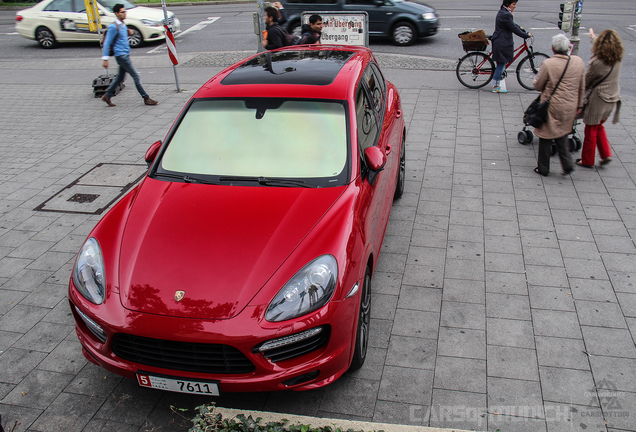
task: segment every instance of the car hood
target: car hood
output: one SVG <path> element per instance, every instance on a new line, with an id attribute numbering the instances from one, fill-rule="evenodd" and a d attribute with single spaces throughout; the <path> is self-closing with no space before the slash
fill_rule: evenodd
<path id="1" fill-rule="evenodd" d="M 328 188 L 293 188 L 222 186 L 166 182 L 146 178 L 130 211 L 121 243 L 119 285 L 122 304 L 128 309 L 146 313 L 202 319 L 228 319 L 239 313 L 250 301 L 342 193 L 344 187 Z M 177 291 L 184 291 L 183 299 L 178 299 Z"/>

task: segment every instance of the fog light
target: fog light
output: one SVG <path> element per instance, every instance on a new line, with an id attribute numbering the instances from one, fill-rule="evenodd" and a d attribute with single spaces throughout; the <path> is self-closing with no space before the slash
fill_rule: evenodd
<path id="1" fill-rule="evenodd" d="M 75 306 L 75 309 L 86 325 L 91 332 L 103 343 L 105 343 L 107 338 L 106 334 L 100 326 L 82 312 L 81 312 L 77 306 Z"/>
<path id="2" fill-rule="evenodd" d="M 316 370 L 318 371 L 313 371 L 309 373 L 289 379 L 282 382 L 282 384 L 286 385 L 287 386 L 292 386 L 304 383 L 312 380 L 318 376 L 320 371 Z"/>

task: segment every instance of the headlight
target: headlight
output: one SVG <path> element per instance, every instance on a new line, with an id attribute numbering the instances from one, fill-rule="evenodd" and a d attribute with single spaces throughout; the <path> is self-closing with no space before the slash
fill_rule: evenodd
<path id="1" fill-rule="evenodd" d="M 431 21 L 431 20 L 435 20 L 436 18 L 435 14 L 432 12 L 428 12 L 430 13 L 426 13 L 422 14 L 423 19 Z"/>
<path id="2" fill-rule="evenodd" d="M 105 284 L 104 263 L 102 253 L 99 244 L 95 238 L 89 238 L 81 248 L 72 273 L 73 281 L 76 288 L 86 299 L 95 304 L 99 304 L 103 303 L 105 296 Z"/>
<path id="3" fill-rule="evenodd" d="M 154 27 L 163 26 L 162 22 L 158 21 L 151 20 L 147 19 L 142 19 L 141 21 L 144 25 Z"/>
<path id="4" fill-rule="evenodd" d="M 321 308 L 329 301 L 333 294 L 337 281 L 337 261 L 332 255 L 323 255 L 308 264 L 290 279 L 269 304 L 265 316 L 266 320 L 272 322 L 278 322 L 302 316 Z"/>

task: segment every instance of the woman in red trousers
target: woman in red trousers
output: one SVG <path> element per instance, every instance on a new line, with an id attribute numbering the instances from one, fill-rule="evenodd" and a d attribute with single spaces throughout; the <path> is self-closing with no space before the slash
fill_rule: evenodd
<path id="1" fill-rule="evenodd" d="M 619 79 L 624 49 L 620 38 L 617 32 L 613 30 L 605 30 L 596 37 L 592 29 L 590 29 L 590 36 L 593 40 L 592 55 L 586 74 L 586 90 L 589 95 L 583 118 L 585 125 L 585 136 L 580 159 L 576 159 L 576 164 L 583 167 L 590 168 L 594 167 L 595 154 L 597 146 L 601 159 L 600 164 L 604 165 L 612 161 L 612 154 L 603 123 L 608 119 L 615 107 L 616 109 L 612 123 L 617 123 L 619 119 L 620 107 L 620 94 Z"/>

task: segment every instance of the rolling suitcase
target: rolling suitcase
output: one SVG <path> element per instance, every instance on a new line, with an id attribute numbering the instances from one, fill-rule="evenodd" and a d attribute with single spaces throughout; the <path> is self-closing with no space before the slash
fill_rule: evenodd
<path id="1" fill-rule="evenodd" d="M 100 75 L 92 81 L 92 85 L 95 99 L 103 96 L 110 85 L 116 79 L 117 75 L 111 75 L 107 74 Z M 118 94 L 125 88 L 125 84 L 123 82 L 115 88 L 114 96 Z"/>

